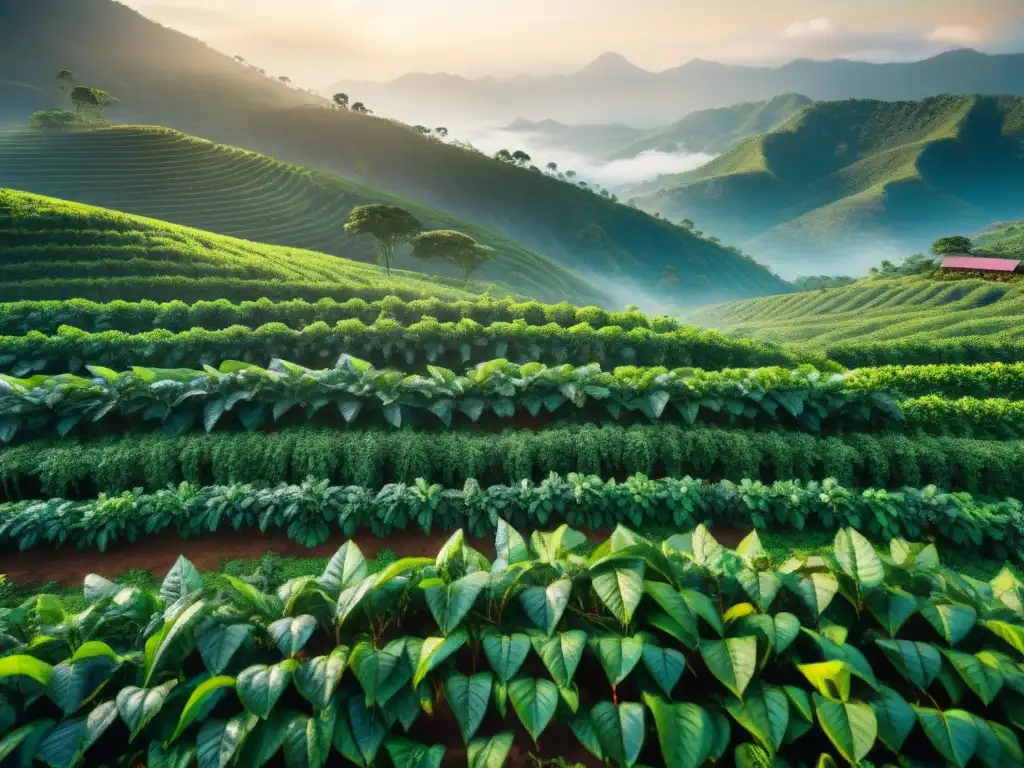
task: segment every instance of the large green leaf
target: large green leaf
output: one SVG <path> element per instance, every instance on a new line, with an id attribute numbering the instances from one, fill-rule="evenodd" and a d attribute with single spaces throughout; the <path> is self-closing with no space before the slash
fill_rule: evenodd
<path id="1" fill-rule="evenodd" d="M 476 739 L 469 744 L 467 750 L 467 762 L 468 768 L 502 768 L 512 747 L 514 740 L 514 733 L 510 731 L 504 731 L 492 737 Z"/>
<path id="2" fill-rule="evenodd" d="M 385 740 L 384 746 L 395 768 L 440 768 L 446 751 L 444 745 L 437 745 L 430 747 L 402 737 L 390 737 Z"/>
<path id="3" fill-rule="evenodd" d="M 268 720 L 259 722 L 245 741 L 238 765 L 247 768 L 261 768 L 274 758 L 283 745 L 285 732 L 293 713 L 278 709 L 273 712 Z"/>
<path id="4" fill-rule="evenodd" d="M 624 627 L 630 623 L 644 593 L 644 567 L 641 562 L 630 566 L 622 565 L 611 567 L 605 566 L 592 573 L 592 584 L 596 593 L 611 613 Z"/>
<path id="5" fill-rule="evenodd" d="M 880 691 L 880 696 L 870 703 L 876 714 L 878 729 L 878 737 L 892 752 L 899 754 L 906 739 L 914 727 L 916 720 L 913 708 L 895 691 L 890 688 L 882 687 Z"/>
<path id="6" fill-rule="evenodd" d="M 145 673 L 143 685 L 148 686 L 154 675 L 167 666 L 180 662 L 189 651 L 194 643 L 192 629 L 209 608 L 205 601 L 200 600 L 188 606 L 172 620 L 165 621 L 161 629 L 147 640 L 144 653 Z"/>
<path id="7" fill-rule="evenodd" d="M 565 555 L 586 542 L 586 535 L 563 524 L 553 532 L 549 533 L 535 531 L 531 536 L 530 543 L 539 560 L 546 563 L 555 563 Z"/>
<path id="8" fill-rule="evenodd" d="M 386 582 L 384 577 L 389 571 L 385 571 L 375 576 L 368 576 L 352 585 L 343 589 L 339 595 L 335 607 L 335 623 L 339 626 L 343 626 L 348 619 L 362 604 L 367 595 L 376 587 Z M 393 564 L 390 568 L 394 568 L 397 564 Z M 398 570 L 395 575 L 402 571 Z"/>
<path id="9" fill-rule="evenodd" d="M 571 596 L 572 582 L 568 577 L 554 582 L 545 588 L 538 586 L 529 587 L 520 594 L 519 598 L 524 611 L 533 623 L 548 635 L 552 634 L 557 626 L 567 606 Z"/>
<path id="10" fill-rule="evenodd" d="M 197 634 L 196 646 L 208 670 L 215 675 L 223 673 L 235 654 L 250 637 L 254 629 L 253 624 L 216 624 L 209 627 L 201 626 Z"/>
<path id="11" fill-rule="evenodd" d="M 15 768 L 29 768 L 34 758 L 38 745 L 53 724 L 53 720 L 39 720 L 9 731 L 0 736 L 0 764 L 7 764 L 3 761 L 8 761 Z M 20 758 L 8 759 L 20 752 Z"/>
<path id="12" fill-rule="evenodd" d="M 919 610 L 922 615 L 950 645 L 957 645 L 970 631 L 974 627 L 977 620 L 977 612 L 972 606 L 961 604 L 939 604 L 930 599 L 921 600 Z"/>
<path id="13" fill-rule="evenodd" d="M 773 760 L 770 752 L 757 745 L 750 743 L 744 743 L 737 746 L 734 752 L 734 759 L 736 768 L 773 768 Z"/>
<path id="14" fill-rule="evenodd" d="M 353 586 L 365 579 L 368 573 L 368 568 L 364 557 L 355 542 L 348 541 L 332 556 L 322 574 L 317 580 L 318 585 L 328 594 L 334 596 L 340 595 L 343 590 Z"/>
<path id="15" fill-rule="evenodd" d="M 616 686 L 622 682 L 633 670 L 641 660 L 643 641 L 640 636 L 626 637 L 610 635 L 590 637 L 589 644 L 604 670 L 611 685 Z"/>
<path id="16" fill-rule="evenodd" d="M 274 622 L 268 627 L 268 632 L 282 654 L 288 657 L 293 657 L 304 648 L 316 627 L 316 620 L 312 615 L 305 614 L 297 616 L 284 618 Z"/>
<path id="17" fill-rule="evenodd" d="M 251 666 L 239 672 L 236 678 L 236 692 L 242 704 L 247 711 L 266 721 L 277 702 L 288 686 L 299 663 L 292 659 L 288 659 L 272 666 L 262 665 Z"/>
<path id="18" fill-rule="evenodd" d="M 641 659 L 644 666 L 654 679 L 658 686 L 670 697 L 673 689 L 681 678 L 685 670 L 686 662 L 684 654 L 678 650 L 658 646 L 644 639 L 641 651 Z"/>
<path id="19" fill-rule="evenodd" d="M 489 633 L 482 638 L 482 647 L 487 658 L 499 681 L 503 683 L 509 682 L 517 673 L 526 659 L 530 649 L 531 641 L 528 635 L 520 633 L 509 635 L 502 635 L 495 633 Z"/>
<path id="20" fill-rule="evenodd" d="M 496 560 L 494 564 L 494 570 L 498 571 L 503 570 L 512 564 L 523 562 L 529 559 L 529 551 L 522 536 L 504 520 L 499 518 L 497 522 L 495 538 Z"/>
<path id="21" fill-rule="evenodd" d="M 712 674 L 731 692 L 741 699 L 744 691 L 753 678 L 757 664 L 757 642 L 755 637 L 747 636 L 722 640 L 703 640 L 700 646 L 701 655 Z"/>
<path id="22" fill-rule="evenodd" d="M 667 768 L 696 768 L 703 765 L 711 751 L 715 736 L 715 728 L 707 712 L 698 705 L 690 703 L 671 703 L 659 697 L 644 694 L 644 701 L 654 718 L 660 746 L 661 756 Z"/>
<path id="23" fill-rule="evenodd" d="M 425 580 L 420 585 L 424 591 L 427 604 L 442 634 L 447 635 L 454 631 L 472 608 L 481 592 L 490 580 L 490 574 L 485 572 L 474 572 L 448 584 L 437 578 Z"/>
<path id="24" fill-rule="evenodd" d="M 731 631 L 748 634 L 758 635 L 764 638 L 769 646 L 777 654 L 783 653 L 799 635 L 801 627 L 799 620 L 795 615 L 787 612 L 780 612 L 772 616 L 765 614 L 749 614 L 742 617 L 730 627 Z"/>
<path id="25" fill-rule="evenodd" d="M 884 579 L 884 571 L 881 560 L 869 541 L 857 531 L 851 528 L 839 530 L 834 540 L 833 551 L 844 573 L 854 580 L 863 591 L 871 590 L 881 585 Z"/>
<path id="26" fill-rule="evenodd" d="M 724 636 L 725 632 L 724 625 L 719 607 L 705 593 L 692 589 L 682 589 L 680 594 L 691 611 L 711 626 L 719 636 Z"/>
<path id="27" fill-rule="evenodd" d="M 416 665 L 413 680 L 413 687 L 418 687 L 428 674 L 465 644 L 468 638 L 466 630 L 459 630 L 446 638 L 432 637 L 424 639 Z"/>
<path id="28" fill-rule="evenodd" d="M 907 680 L 925 692 L 938 676 L 942 668 L 942 659 L 936 648 L 929 644 L 905 640 L 876 639 L 876 643 L 886 657 Z"/>
<path id="29" fill-rule="evenodd" d="M 179 556 L 161 584 L 159 595 L 166 605 L 170 605 L 203 588 L 204 584 L 203 579 L 194 565 L 183 556 Z"/>
<path id="30" fill-rule="evenodd" d="M 728 697 L 725 702 L 725 707 L 728 712 L 739 724 L 753 735 L 770 754 L 774 755 L 782 744 L 790 720 L 789 700 L 784 690 L 774 686 L 764 685 L 758 682 L 749 687 L 743 699 Z"/>
<path id="31" fill-rule="evenodd" d="M 605 757 L 613 760 L 619 765 L 631 768 L 637 761 L 643 746 L 645 734 L 645 718 L 643 705 L 631 702 L 623 702 L 617 706 L 609 701 L 603 701 L 594 705 L 590 712 L 590 718 Z"/>
<path id="32" fill-rule="evenodd" d="M 349 658 L 349 649 L 344 646 L 337 646 L 329 655 L 302 660 L 293 673 L 294 684 L 299 693 L 319 711 L 327 708 L 341 680 Z"/>
<path id="33" fill-rule="evenodd" d="M 36 757 L 52 768 L 71 768 L 80 764 L 85 753 L 104 733 L 117 718 L 117 709 L 114 702 L 105 702 L 96 706 L 88 715 L 63 721 L 48 732 L 39 745 Z"/>
<path id="34" fill-rule="evenodd" d="M 151 689 L 138 688 L 133 686 L 125 687 L 118 692 L 116 699 L 116 706 L 122 719 L 130 730 L 129 741 L 134 740 L 142 730 L 160 712 L 173 688 L 178 684 L 178 680 L 172 680 Z"/>
<path id="35" fill-rule="evenodd" d="M 475 734 L 486 715 L 494 677 L 490 672 L 481 672 L 470 677 L 453 672 L 446 677 L 444 685 L 446 697 L 460 727 L 464 742 L 468 744 Z"/>
<path id="36" fill-rule="evenodd" d="M 969 688 L 987 706 L 992 703 L 1003 686 L 1004 680 L 1002 675 L 998 669 L 984 663 L 976 656 L 949 649 L 940 649 Z"/>
<path id="37" fill-rule="evenodd" d="M 874 745 L 878 734 L 878 727 L 875 711 L 867 704 L 857 701 L 844 702 L 827 699 L 816 692 L 813 697 L 817 717 L 822 729 L 839 752 L 847 761 L 856 765 L 868 754 Z"/>
<path id="38" fill-rule="evenodd" d="M 359 643 L 352 651 L 349 661 L 349 667 L 353 670 L 363 689 L 367 706 L 383 705 L 404 686 L 408 684 L 411 676 L 411 670 L 406 658 L 406 638 L 399 638 L 388 644 L 385 648 L 377 650 L 368 642 Z"/>
<path id="39" fill-rule="evenodd" d="M 508 693 L 517 716 L 535 742 L 548 725 L 556 710 L 559 698 L 557 687 L 550 680 L 521 677 L 509 682 Z"/>
<path id="40" fill-rule="evenodd" d="M 776 574 L 769 572 L 760 572 L 747 568 L 736 573 L 736 578 L 746 593 L 762 612 L 766 612 L 780 591 L 782 583 Z"/>
<path id="41" fill-rule="evenodd" d="M 820 694 L 827 698 L 842 701 L 848 701 L 851 690 L 851 668 L 845 661 L 833 660 L 831 661 L 797 665 L 797 669 L 801 672 Z"/>
<path id="42" fill-rule="evenodd" d="M 258 716 L 248 713 L 242 713 L 228 720 L 214 719 L 204 722 L 197 735 L 196 748 L 198 768 L 227 768 L 235 763 L 243 748 L 246 740 L 259 721 Z"/>
<path id="43" fill-rule="evenodd" d="M 893 587 L 874 592 L 867 600 L 867 606 L 869 610 L 882 626 L 891 638 L 895 637 L 900 628 L 918 609 L 917 602 L 913 595 L 897 587 Z"/>
<path id="44" fill-rule="evenodd" d="M 1017 735 L 1008 727 L 1000 723 L 985 720 L 976 716 L 975 721 L 978 728 L 979 737 L 975 757 L 990 768 L 1002 768 L 1007 765 L 1019 765 L 1024 764 L 1024 756 Z"/>
<path id="45" fill-rule="evenodd" d="M 534 636 L 532 642 L 534 649 L 543 662 L 558 687 L 565 688 L 571 684 L 587 643 L 586 633 L 580 630 L 572 630 L 556 634 L 552 637 Z"/>
<path id="46" fill-rule="evenodd" d="M 46 693 L 67 717 L 86 703 L 92 700 L 110 680 L 120 666 L 121 660 L 113 650 L 105 643 L 93 641 L 82 646 L 72 658 L 53 667 Z"/>
<path id="47" fill-rule="evenodd" d="M 801 576 L 797 574 L 788 574 L 783 582 L 785 586 L 800 598 L 815 621 L 819 620 L 821 616 L 829 606 L 839 590 L 838 580 L 832 573 L 813 573 L 807 576 Z"/>
<path id="48" fill-rule="evenodd" d="M 28 655 L 16 654 L 0 659 L 0 681 L 10 677 L 24 676 L 32 679 L 41 685 L 47 686 L 53 673 L 53 667 L 45 662 Z"/>
<path id="49" fill-rule="evenodd" d="M 301 714 L 293 714 L 285 723 L 283 730 L 282 747 L 287 768 L 320 768 L 325 762 L 329 754 L 333 727 L 330 718 L 311 717 Z M 339 722 L 343 717 L 337 717 Z"/>
<path id="50" fill-rule="evenodd" d="M 986 620 L 982 624 L 994 634 L 1002 639 L 1016 650 L 1019 654 L 1024 654 L 1024 627 L 1019 626 L 1005 621 L 997 620 Z"/>
<path id="51" fill-rule="evenodd" d="M 978 745 L 979 737 L 979 729 L 973 714 L 957 709 L 944 711 L 914 706 L 917 717 L 929 740 L 943 758 L 959 768 L 963 768 L 970 762 Z"/>
<path id="52" fill-rule="evenodd" d="M 178 743 L 166 748 L 158 740 L 150 743 L 147 755 L 147 768 L 189 768 L 196 762 L 196 748 L 190 744 Z"/>
<path id="53" fill-rule="evenodd" d="M 691 648 L 696 648 L 699 636 L 696 617 L 681 593 L 670 585 L 662 582 L 655 582 L 645 579 L 644 586 L 645 591 L 683 631 L 686 637 L 693 640 L 686 645 Z"/>
<path id="54" fill-rule="evenodd" d="M 193 722 L 204 719 L 227 689 L 236 687 L 235 677 L 225 676 L 216 676 L 202 683 L 195 688 L 186 703 L 170 741 L 175 741 Z"/>
<path id="55" fill-rule="evenodd" d="M 333 745 L 345 758 L 365 768 L 373 765 L 375 757 L 387 734 L 387 728 L 383 715 L 373 708 L 368 708 L 361 697 L 356 696 L 348 699 L 343 706 L 336 723 L 333 738 Z"/>

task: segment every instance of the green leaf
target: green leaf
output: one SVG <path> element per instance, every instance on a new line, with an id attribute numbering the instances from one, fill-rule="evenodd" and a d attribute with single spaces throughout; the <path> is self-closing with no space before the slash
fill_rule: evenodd
<path id="1" fill-rule="evenodd" d="M 738 698 L 742 698 L 744 691 L 753 678 L 757 663 L 757 642 L 754 636 L 739 637 L 722 640 L 701 640 L 700 651 L 708 668 L 719 681 Z"/>
<path id="2" fill-rule="evenodd" d="M 47 688 L 47 694 L 66 716 L 71 714 L 93 699 L 112 677 L 122 662 L 115 652 L 105 643 L 93 641 L 82 646 L 72 658 L 53 667 L 52 672 Z"/>
<path id="3" fill-rule="evenodd" d="M 988 721 L 976 716 L 975 722 L 978 727 L 979 739 L 974 755 L 990 768 L 1001 768 L 1006 765 L 1019 765 L 1024 763 L 1024 756 L 1017 735 L 1008 727 L 1000 723 Z"/>
<path id="4" fill-rule="evenodd" d="M 660 647 L 650 642 L 645 641 L 642 646 L 641 657 L 644 666 L 652 676 L 659 687 L 670 697 L 673 689 L 682 677 L 686 664 L 685 656 L 678 650 Z"/>
<path id="5" fill-rule="evenodd" d="M 567 606 L 571 596 L 572 582 L 568 577 L 554 582 L 547 587 L 536 586 L 525 589 L 519 596 L 523 610 L 534 624 L 549 636 L 554 632 Z"/>
<path id="6" fill-rule="evenodd" d="M 773 763 L 771 754 L 759 746 L 749 743 L 744 743 L 737 746 L 734 752 L 734 756 L 736 768 L 773 768 Z"/>
<path id="7" fill-rule="evenodd" d="M 891 638 L 895 637 L 903 623 L 917 612 L 918 608 L 917 602 L 913 595 L 899 588 L 893 587 L 875 592 L 867 598 L 867 606 L 869 610 L 882 626 Z"/>
<path id="8" fill-rule="evenodd" d="M 1000 620 L 984 620 L 983 625 L 1014 648 L 1019 653 L 1024 654 L 1024 627 L 1019 626 Z"/>
<path id="9" fill-rule="evenodd" d="M 752 684 L 743 699 L 728 697 L 725 702 L 726 711 L 744 728 L 754 736 L 771 755 L 775 754 L 781 745 L 787 730 L 790 718 L 788 697 L 783 689 L 759 683 Z"/>
<path id="10" fill-rule="evenodd" d="M 354 586 L 367 577 L 368 569 L 365 559 L 355 542 L 350 541 L 343 544 L 331 558 L 317 582 L 321 589 L 332 596 L 340 594 L 342 590 Z"/>
<path id="11" fill-rule="evenodd" d="M 468 638 L 465 630 L 460 630 L 445 638 L 435 637 L 426 638 L 422 645 L 413 680 L 413 688 L 418 687 L 428 674 L 465 644 Z"/>
<path id="12" fill-rule="evenodd" d="M 424 591 L 427 604 L 442 634 L 447 635 L 456 629 L 473 606 L 481 592 L 490 580 L 490 573 L 479 571 L 467 575 L 449 584 L 445 584 L 441 579 L 429 579 L 421 582 L 420 586 Z"/>
<path id="13" fill-rule="evenodd" d="M 282 743 L 286 768 L 319 768 L 324 764 L 329 753 L 331 733 L 326 731 L 326 724 L 317 718 L 299 714 L 294 714 L 284 723 Z M 339 722 L 344 718 L 338 717 Z"/>
<path id="14" fill-rule="evenodd" d="M 597 730 L 589 712 L 576 714 L 567 722 L 574 735 L 583 747 L 591 754 L 603 763 L 605 756 L 604 750 L 598 737 Z"/>
<path id="15" fill-rule="evenodd" d="M 919 609 L 921 614 L 950 645 L 957 645 L 970 631 L 974 627 L 977 620 L 977 611 L 971 606 L 959 604 L 937 604 L 932 600 L 922 600 Z"/>
<path id="16" fill-rule="evenodd" d="M 954 709 L 943 712 L 937 709 L 925 708 L 914 706 L 917 717 L 929 740 L 943 758 L 959 768 L 965 768 L 975 753 L 979 739 L 979 730 L 975 720 L 975 716 L 962 710 Z"/>
<path id="17" fill-rule="evenodd" d="M 935 647 L 929 644 L 904 640 L 877 639 L 875 642 L 889 661 L 893 664 L 903 677 L 925 692 L 938 676 L 942 667 L 941 657 Z"/>
<path id="18" fill-rule="evenodd" d="M 298 667 L 293 670 L 294 684 L 299 693 L 318 710 L 327 709 L 341 680 L 349 658 L 349 649 L 344 646 L 338 646 L 329 655 L 301 661 Z"/>
<path id="19" fill-rule="evenodd" d="M 52 768 L 72 768 L 80 763 L 85 753 L 104 733 L 117 718 L 117 708 L 113 702 L 105 702 L 98 705 L 86 716 L 66 720 L 58 724 L 46 734 L 39 745 L 36 757 Z"/>
<path id="20" fill-rule="evenodd" d="M 987 707 L 995 699 L 1003 685 L 1003 677 L 997 669 L 984 663 L 976 656 L 949 649 L 940 649 L 966 684 L 982 701 Z"/>
<path id="21" fill-rule="evenodd" d="M 766 612 L 780 591 L 782 583 L 778 576 L 770 572 L 757 572 L 747 568 L 738 572 L 736 577 L 742 587 L 761 612 Z"/>
<path id="22" fill-rule="evenodd" d="M 152 741 L 149 746 L 147 757 L 147 768 L 190 768 L 196 760 L 196 747 L 186 744 L 176 744 L 166 749 L 159 741 Z"/>
<path id="23" fill-rule="evenodd" d="M 844 702 L 827 699 L 816 692 L 813 697 L 817 717 L 822 729 L 845 760 L 857 765 L 871 750 L 877 738 L 878 726 L 874 709 L 863 702 L 852 701 Z"/>
<path id="24" fill-rule="evenodd" d="M 0 680 L 10 677 L 23 676 L 31 678 L 44 687 L 48 685 L 53 674 L 53 666 L 31 656 L 17 654 L 0 659 Z"/>
<path id="25" fill-rule="evenodd" d="M 501 635 L 493 633 L 484 636 L 482 640 L 482 647 L 487 658 L 499 681 L 507 683 L 515 676 L 527 658 L 531 645 L 530 637 L 524 634 L 518 633 L 510 635 Z"/>
<path id="26" fill-rule="evenodd" d="M 636 564 L 628 567 L 620 565 L 615 567 L 605 567 L 592 574 L 592 585 L 598 596 L 616 619 L 625 627 L 631 622 L 634 613 L 644 593 L 644 565 Z"/>
<path id="27" fill-rule="evenodd" d="M 719 636 L 724 636 L 725 630 L 719 609 L 707 595 L 694 589 L 684 589 L 679 592 L 690 610 L 711 626 Z"/>
<path id="28" fill-rule="evenodd" d="M 268 627 L 268 633 L 284 656 L 293 657 L 303 648 L 310 638 L 316 626 L 316 619 L 308 614 L 294 617 L 287 617 L 274 622 Z"/>
<path id="29" fill-rule="evenodd" d="M 550 721 L 556 710 L 559 698 L 557 687 L 550 680 L 520 677 L 509 683 L 508 692 L 515 712 L 535 743 Z"/>
<path id="30" fill-rule="evenodd" d="M 587 634 L 579 629 L 570 631 L 559 633 L 551 637 L 533 636 L 532 643 L 535 651 L 541 659 L 556 684 L 560 688 L 566 688 L 571 684 L 587 643 Z"/>
<path id="31" fill-rule="evenodd" d="M 890 688 L 882 687 L 880 691 L 880 697 L 870 703 L 876 714 L 878 733 L 878 737 L 888 749 L 895 753 L 900 754 L 903 744 L 913 729 L 916 722 L 914 710 L 898 693 Z"/>
<path id="32" fill-rule="evenodd" d="M 238 765 L 247 768 L 261 768 L 273 759 L 283 745 L 285 730 L 291 718 L 291 713 L 279 710 L 275 710 L 267 721 L 258 723 L 245 741 Z"/>
<path id="33" fill-rule="evenodd" d="M 228 676 L 215 676 L 197 686 L 190 696 L 180 716 L 174 732 L 169 741 L 173 742 L 197 719 L 202 720 L 209 713 L 226 690 L 235 687 L 235 678 Z"/>
<path id="34" fill-rule="evenodd" d="M 219 719 L 209 720 L 202 725 L 197 735 L 196 748 L 198 768 L 227 768 L 235 763 L 243 748 L 246 740 L 260 720 L 254 714 L 242 713 L 226 721 Z"/>
<path id="35" fill-rule="evenodd" d="M 830 573 L 813 573 L 808 576 L 800 576 L 796 574 L 789 574 L 784 580 L 783 584 L 801 599 L 815 621 L 819 620 L 821 616 L 831 603 L 840 588 L 835 576 Z"/>
<path id="36" fill-rule="evenodd" d="M 715 728 L 707 712 L 699 706 L 691 703 L 670 703 L 659 697 L 644 694 L 644 702 L 654 717 L 662 759 L 667 768 L 696 768 L 704 764 L 714 744 Z"/>
<path id="37" fill-rule="evenodd" d="M 10 761 L 12 767 L 28 768 L 35 756 L 38 745 L 53 723 L 53 720 L 38 720 L 5 733 L 0 739 L 0 764 L 19 751 L 22 753 L 20 760 L 16 758 Z"/>
<path id="38" fill-rule="evenodd" d="M 376 587 L 380 586 L 409 567 L 397 568 L 403 561 L 399 561 L 375 576 L 368 576 L 341 591 L 335 606 L 335 624 L 341 628 L 345 622 L 360 605 L 366 596 Z M 420 559 L 432 562 L 427 558 Z"/>
<path id="39" fill-rule="evenodd" d="M 159 595 L 166 605 L 170 605 L 203 588 L 204 582 L 194 565 L 183 556 L 179 556 L 161 584 Z"/>
<path id="40" fill-rule="evenodd" d="M 133 741 L 138 735 L 161 710 L 165 703 L 172 689 L 178 684 L 178 680 L 172 680 L 151 689 L 147 689 L 131 686 L 121 689 L 118 693 L 116 699 L 116 706 L 122 719 L 130 730 L 129 741 Z"/>
<path id="41" fill-rule="evenodd" d="M 145 673 L 143 685 L 148 686 L 154 674 L 164 666 L 179 662 L 189 651 L 193 642 L 191 629 L 210 608 L 205 602 L 201 600 L 187 607 L 172 621 L 166 621 L 160 630 L 146 641 L 144 653 Z"/>
<path id="42" fill-rule="evenodd" d="M 402 737 L 389 737 L 384 741 L 384 746 L 395 768 L 440 768 L 446 752 L 444 745 L 437 745 L 430 747 Z"/>
<path id="43" fill-rule="evenodd" d="M 595 653 L 612 686 L 617 686 L 628 676 L 641 660 L 643 641 L 639 636 L 629 637 L 606 635 L 589 638 L 589 644 Z"/>
<path id="44" fill-rule="evenodd" d="M 857 531 L 851 528 L 839 530 L 835 538 L 833 550 L 843 572 L 856 582 L 861 589 L 870 590 L 880 586 L 884 579 L 884 572 L 881 561 L 870 542 Z"/>
<path id="45" fill-rule="evenodd" d="M 410 681 L 411 673 L 406 658 L 406 638 L 399 638 L 389 643 L 385 648 L 377 650 L 368 642 L 359 643 L 352 651 L 348 664 L 355 674 L 363 689 L 367 706 L 383 705 L 404 686 Z"/>
<path id="46" fill-rule="evenodd" d="M 197 635 L 196 646 L 208 670 L 213 674 L 221 674 L 227 667 L 235 654 L 252 634 L 255 626 L 248 624 L 219 624 L 208 627 L 201 627 Z"/>
<path id="47" fill-rule="evenodd" d="M 333 741 L 335 748 L 348 760 L 367 768 L 373 764 L 377 753 L 387 735 L 387 727 L 383 716 L 373 708 L 368 708 L 359 696 L 348 698 L 343 706 L 335 727 Z"/>
<path id="48" fill-rule="evenodd" d="M 514 741 L 514 733 L 510 731 L 505 731 L 492 737 L 477 739 L 469 744 L 467 750 L 467 762 L 468 768 L 503 768 Z"/>
<path id="49" fill-rule="evenodd" d="M 503 570 L 509 565 L 529 560 L 529 552 L 523 537 L 503 519 L 499 518 L 496 525 L 495 543 L 496 553 L 495 570 Z"/>
<path id="50" fill-rule="evenodd" d="M 590 718 L 605 757 L 613 760 L 619 765 L 631 768 L 637 761 L 643 746 L 645 734 L 645 719 L 643 706 L 639 703 L 623 702 L 616 707 L 611 701 L 603 701 L 594 705 L 590 712 Z"/>
<path id="51" fill-rule="evenodd" d="M 685 633 L 687 637 L 692 637 L 692 643 L 688 643 L 688 647 L 696 648 L 699 635 L 695 615 L 682 595 L 670 585 L 662 582 L 644 581 L 644 587 L 645 591 Z"/>
<path id="52" fill-rule="evenodd" d="M 272 666 L 257 665 L 246 668 L 236 676 L 236 693 L 246 710 L 264 720 L 268 718 L 292 679 L 293 672 L 299 667 L 298 662 L 292 659 L 288 659 Z"/>
<path id="53" fill-rule="evenodd" d="M 797 669 L 802 673 L 821 695 L 834 700 L 845 701 L 849 699 L 851 688 L 851 668 L 846 662 L 837 660 L 823 662 L 797 665 Z"/>
<path id="54" fill-rule="evenodd" d="M 486 715 L 494 677 L 490 672 L 482 672 L 469 677 L 453 672 L 446 677 L 444 685 L 446 697 L 460 727 L 464 742 L 468 744 L 475 734 Z"/>

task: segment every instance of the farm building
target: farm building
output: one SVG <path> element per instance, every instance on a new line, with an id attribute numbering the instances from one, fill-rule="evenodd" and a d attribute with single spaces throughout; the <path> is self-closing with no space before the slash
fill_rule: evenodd
<path id="1" fill-rule="evenodd" d="M 944 269 L 965 270 L 989 272 L 1010 273 L 1024 273 L 1021 260 L 970 256 L 947 256 L 940 265 Z"/>

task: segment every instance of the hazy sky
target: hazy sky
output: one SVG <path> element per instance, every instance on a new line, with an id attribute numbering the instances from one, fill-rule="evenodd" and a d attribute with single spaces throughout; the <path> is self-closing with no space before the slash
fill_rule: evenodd
<path id="1" fill-rule="evenodd" d="M 1024 50 L 1024 2 L 1020 0 L 124 0 L 151 17 L 200 38 L 231 55 L 240 54 L 275 74 L 288 74 L 301 86 L 322 87 L 337 79 L 387 80 L 408 72 L 449 72 L 475 78 L 484 75 L 543 74 L 574 71 L 605 51 L 618 51 L 641 67 L 656 71 L 681 64 L 694 57 L 742 63 L 776 63 L 797 57 L 902 60 L 924 57 L 950 48 L 968 46 L 991 51 Z"/>

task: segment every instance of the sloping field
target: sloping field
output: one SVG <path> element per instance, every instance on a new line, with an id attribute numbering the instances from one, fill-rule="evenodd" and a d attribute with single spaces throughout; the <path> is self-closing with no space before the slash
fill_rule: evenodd
<path id="1" fill-rule="evenodd" d="M 493 261 L 478 270 L 480 280 L 497 280 L 525 294 L 552 301 L 568 299 L 577 303 L 601 303 L 605 297 L 589 284 L 551 260 L 492 230 L 339 177 L 276 161 L 268 156 L 205 141 L 171 130 L 148 127 L 121 127 L 83 132 L 13 132 L 0 134 L 0 185 L 158 219 L 234 237 L 278 245 L 307 249 L 369 262 L 377 257 L 373 240 L 349 235 L 342 227 L 350 211 L 357 205 L 380 202 L 398 205 L 412 212 L 427 228 L 460 230 L 496 249 Z M 454 267 L 418 261 L 404 254 L 399 266 L 457 277 Z"/>
<path id="2" fill-rule="evenodd" d="M 471 294 L 415 273 L 396 272 L 389 280 L 380 267 L 306 250 L 258 244 L 153 220 L 17 191 L 0 189 L 0 256 L 5 276 L 0 293 L 1 300 L 73 298 L 79 296 L 115 299 L 197 300 L 215 298 L 242 300 L 258 296 L 307 299 L 360 297 L 376 299 L 391 294 L 412 298 L 435 296 L 452 299 L 471 299 Z"/>

